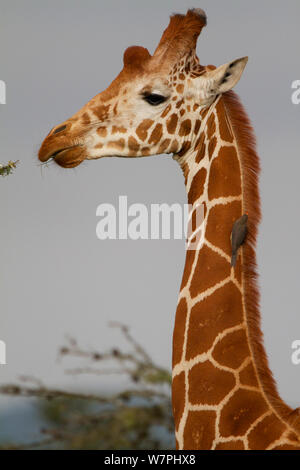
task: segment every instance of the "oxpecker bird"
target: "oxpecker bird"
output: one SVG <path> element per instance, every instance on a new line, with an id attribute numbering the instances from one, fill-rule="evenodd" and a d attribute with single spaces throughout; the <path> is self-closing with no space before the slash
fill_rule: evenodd
<path id="1" fill-rule="evenodd" d="M 233 226 L 231 237 L 232 251 L 231 266 L 235 267 L 237 258 L 238 250 L 240 246 L 244 243 L 247 233 L 247 227 L 248 215 L 246 212 L 243 216 L 236 220 Z"/>

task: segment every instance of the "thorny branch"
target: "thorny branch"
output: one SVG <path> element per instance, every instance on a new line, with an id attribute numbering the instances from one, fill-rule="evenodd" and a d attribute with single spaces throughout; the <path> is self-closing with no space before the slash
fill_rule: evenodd
<path id="1" fill-rule="evenodd" d="M 12 396 L 33 397 L 38 398 L 43 405 L 43 412 L 51 426 L 41 430 L 41 434 L 47 436 L 38 441 L 23 445 L 8 444 L 1 447 L 6 449 L 37 448 L 64 448 L 79 449 L 83 448 L 110 449 L 149 449 L 172 448 L 172 445 L 160 442 L 153 436 L 152 427 L 157 426 L 165 429 L 165 433 L 173 433 L 173 422 L 170 399 L 170 392 L 171 376 L 169 371 L 156 365 L 138 342 L 132 337 L 127 326 L 120 323 L 111 323 L 111 327 L 118 328 L 132 350 L 128 352 L 124 352 L 118 348 L 114 348 L 107 352 L 92 351 L 80 347 L 74 338 L 68 338 L 66 345 L 60 349 L 58 356 L 62 359 L 68 356 L 72 358 L 79 358 L 90 363 L 81 367 L 66 370 L 70 374 L 90 374 L 101 375 L 110 373 L 125 374 L 131 381 L 134 386 L 111 395 L 103 394 L 87 394 L 48 388 L 41 381 L 31 377 L 20 377 L 22 384 L 7 384 L 0 387 L 0 393 Z M 118 368 L 101 368 L 106 361 L 117 362 Z"/>
<path id="2" fill-rule="evenodd" d="M 11 174 L 16 167 L 19 162 L 19 160 L 18 160 L 14 162 L 13 161 L 9 161 L 6 165 L 4 165 L 0 163 L 0 175 L 5 176 Z"/>

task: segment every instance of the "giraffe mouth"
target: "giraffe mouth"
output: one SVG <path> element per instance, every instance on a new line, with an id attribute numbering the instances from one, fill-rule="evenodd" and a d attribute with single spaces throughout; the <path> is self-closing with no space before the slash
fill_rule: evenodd
<path id="1" fill-rule="evenodd" d="M 69 151 L 71 149 L 75 147 L 73 146 L 69 146 L 71 147 L 65 147 L 67 148 L 60 149 L 56 151 L 52 154 L 50 155 L 49 159 L 54 159 L 55 161 L 56 157 L 57 157 L 62 154 Z"/>
<path id="2" fill-rule="evenodd" d="M 39 158 L 42 162 L 46 162 L 50 160 L 54 161 L 55 163 L 64 168 L 73 168 L 77 166 L 85 159 L 84 154 L 84 150 L 83 146 L 75 145 L 64 147 L 54 151 L 50 151 L 46 149 L 40 150 Z"/>
<path id="3" fill-rule="evenodd" d="M 79 165 L 84 159 L 84 150 L 82 146 L 75 145 L 75 146 L 66 147 L 66 148 L 58 150 L 53 153 L 50 158 L 51 158 L 60 166 L 64 168 L 73 168 Z"/>

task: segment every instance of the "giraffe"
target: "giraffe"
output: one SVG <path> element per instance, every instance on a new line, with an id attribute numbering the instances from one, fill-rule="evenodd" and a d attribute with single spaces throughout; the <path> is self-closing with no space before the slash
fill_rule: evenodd
<path id="1" fill-rule="evenodd" d="M 293 410 L 281 400 L 271 373 L 262 341 L 255 255 L 257 229 L 260 219 L 260 205 L 258 187 L 259 163 L 251 124 L 237 96 L 232 90 L 240 78 L 247 62 L 246 56 L 217 67 L 201 65 L 196 54 L 197 39 L 207 20 L 202 9 L 189 9 L 185 15 L 173 14 L 153 55 L 145 48 L 138 46 L 129 47 L 125 52 L 123 69 L 109 87 L 92 99 L 72 117 L 51 130 L 41 145 L 39 156 L 41 162 L 52 160 L 64 168 L 72 168 L 84 161 L 113 156 L 133 158 L 159 154 L 172 154 L 183 171 L 188 201 L 191 206 L 191 222 L 196 207 L 201 204 L 205 213 L 202 223 L 203 237 L 196 249 L 187 249 L 185 266 L 181 285 L 173 335 L 172 380 L 172 399 L 177 449 L 203 450 L 258 449 L 300 450 L 300 409 Z M 231 248 L 230 235 L 233 224 L 244 213 L 248 213 L 248 235 L 245 243 L 240 249 L 236 265 L 231 267 Z"/>

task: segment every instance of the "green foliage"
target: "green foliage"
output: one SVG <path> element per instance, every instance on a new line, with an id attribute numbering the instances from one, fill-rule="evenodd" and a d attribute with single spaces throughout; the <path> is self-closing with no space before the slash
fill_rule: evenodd
<path id="1" fill-rule="evenodd" d="M 100 407 L 94 402 L 84 403 L 78 408 L 79 403 L 69 399 L 55 399 L 49 403 L 45 402 L 40 405 L 42 414 L 47 423 L 47 428 L 43 430 L 44 434 L 53 438 L 51 447 L 75 450 L 76 449 L 108 449 L 112 450 L 133 449 L 167 449 L 173 447 L 172 429 L 173 425 L 170 406 L 165 407 L 160 403 L 154 404 L 146 400 L 137 405 L 120 403 L 107 407 Z M 156 435 L 160 427 L 160 436 Z"/>
<path id="2" fill-rule="evenodd" d="M 155 369 L 157 370 L 149 371 L 144 375 L 144 380 L 149 383 L 156 384 L 161 384 L 165 383 L 169 385 L 171 385 L 172 378 L 170 373 L 162 369 Z"/>
<path id="3" fill-rule="evenodd" d="M 145 449 L 149 450 L 174 448 L 174 437 L 173 420 L 170 396 L 171 392 L 171 375 L 169 371 L 157 366 L 143 349 L 130 334 L 126 326 L 119 324 L 113 324 L 119 328 L 132 349 L 129 353 L 115 348 L 108 352 L 87 351 L 81 348 L 74 339 L 70 339 L 67 345 L 60 349 L 61 358 L 68 356 L 79 358 L 89 365 L 68 371 L 73 374 L 87 373 L 102 376 L 106 373 L 124 374 L 127 379 L 132 386 L 113 394 L 86 395 L 64 391 L 49 389 L 34 381 L 39 385 L 32 388 L 18 385 L 7 385 L 0 388 L 0 392 L 12 395 L 38 397 L 38 407 L 41 418 L 45 425 L 41 432 L 41 440 L 25 446 L 28 448 L 74 449 L 138 450 Z M 99 365 L 106 363 L 118 364 L 119 368 L 103 370 Z M 24 446 L 18 446 L 10 444 L 1 448 L 24 448 Z"/>
<path id="4" fill-rule="evenodd" d="M 0 164 L 0 175 L 3 176 L 7 176 L 13 172 L 13 171 L 16 167 L 19 162 L 20 161 L 14 161 L 16 162 L 10 161 L 5 165 Z"/>

